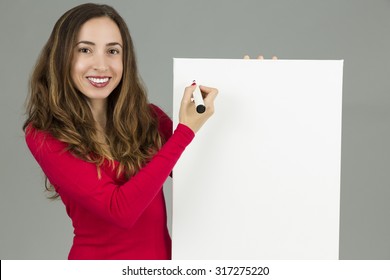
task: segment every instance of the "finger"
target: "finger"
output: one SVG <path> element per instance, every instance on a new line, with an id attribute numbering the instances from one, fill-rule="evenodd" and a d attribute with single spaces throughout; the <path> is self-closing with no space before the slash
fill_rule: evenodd
<path id="1" fill-rule="evenodd" d="M 200 86 L 200 88 L 201 92 L 205 94 L 204 101 L 208 103 L 211 102 L 213 102 L 218 94 L 218 90 L 215 88 L 208 87 L 204 86 Z"/>
<path id="2" fill-rule="evenodd" d="M 185 88 L 184 93 L 182 99 L 182 105 L 183 103 L 187 104 L 191 103 L 192 96 L 194 91 L 196 87 L 196 84 L 194 84 Z"/>
<path id="3" fill-rule="evenodd" d="M 206 95 L 206 96 L 210 93 L 215 91 L 217 92 L 219 91 L 215 88 L 205 86 L 201 85 L 199 87 L 202 93 Z"/>
<path id="4" fill-rule="evenodd" d="M 260 55 L 256 58 L 262 60 L 264 59 L 264 56 L 262 55 Z"/>
<path id="5" fill-rule="evenodd" d="M 277 60 L 279 58 L 277 56 L 273 56 L 272 59 L 273 60 Z"/>
<path id="6" fill-rule="evenodd" d="M 249 55 L 245 55 L 243 59 L 250 59 L 250 56 Z"/>

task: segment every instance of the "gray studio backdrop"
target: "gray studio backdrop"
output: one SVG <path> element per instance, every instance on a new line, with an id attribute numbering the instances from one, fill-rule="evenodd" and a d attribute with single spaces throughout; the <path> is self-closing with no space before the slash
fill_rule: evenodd
<path id="1" fill-rule="evenodd" d="M 172 57 L 210 58 L 241 58 L 245 53 L 254 57 L 261 53 L 268 58 L 275 54 L 281 59 L 344 59 L 343 116 L 340 254 L 340 259 L 390 259 L 390 179 L 390 133 L 389 129 L 390 81 L 390 0 L 248 0 L 232 1 L 222 0 L 122 1 L 118 0 L 105 2 L 116 8 L 128 23 L 136 48 L 141 74 L 148 89 L 150 101 L 159 105 L 172 117 Z M 24 106 L 29 75 L 39 53 L 47 39 L 56 20 L 67 10 L 84 1 L 0 0 L 0 33 L 1 37 L 0 70 L 1 141 L 0 250 L 0 259 L 66 259 L 73 235 L 70 221 L 61 202 L 45 199 L 43 174 L 25 146 L 22 130 Z M 167 181 L 165 188 L 170 206 L 169 190 L 171 182 Z"/>

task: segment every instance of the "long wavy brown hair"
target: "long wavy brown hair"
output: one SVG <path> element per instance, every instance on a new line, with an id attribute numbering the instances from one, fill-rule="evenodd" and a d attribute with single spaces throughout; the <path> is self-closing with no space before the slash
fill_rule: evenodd
<path id="1" fill-rule="evenodd" d="M 36 129 L 48 131 L 56 138 L 68 144 L 68 148 L 75 156 L 96 164 L 98 171 L 105 160 L 115 160 L 119 161 L 118 176 L 123 172 L 127 178 L 133 176 L 156 152 L 161 146 L 161 138 L 158 131 L 158 122 L 155 115 L 148 102 L 146 93 L 138 73 L 134 48 L 130 34 L 126 24 L 122 17 L 110 6 L 89 3 L 77 6 L 66 12 L 56 23 L 49 38 L 38 59 L 30 79 L 30 90 L 26 108 L 27 118 L 23 126 L 24 132 L 30 124 Z M 89 20 L 97 17 L 107 17 L 113 20 L 119 28 L 123 42 L 123 75 L 119 84 L 109 96 L 107 102 L 106 142 L 108 143 L 109 150 L 99 143 L 95 120 L 85 97 L 76 87 L 71 78 L 71 64 L 78 34 L 82 25 Z"/>

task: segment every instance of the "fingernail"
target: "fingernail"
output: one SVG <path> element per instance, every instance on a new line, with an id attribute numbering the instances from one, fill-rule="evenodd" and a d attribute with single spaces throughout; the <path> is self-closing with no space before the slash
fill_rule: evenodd
<path id="1" fill-rule="evenodd" d="M 191 85 L 192 86 L 196 85 L 196 81 L 194 79 L 193 82 Z"/>

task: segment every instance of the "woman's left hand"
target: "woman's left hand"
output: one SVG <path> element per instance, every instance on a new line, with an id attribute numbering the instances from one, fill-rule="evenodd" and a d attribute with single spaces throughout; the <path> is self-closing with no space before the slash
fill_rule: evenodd
<path id="1" fill-rule="evenodd" d="M 262 60 L 264 59 L 264 56 L 262 55 L 260 55 L 256 58 Z M 250 56 L 249 55 L 245 55 L 244 58 L 245 59 L 250 59 Z M 274 60 L 277 60 L 278 59 L 277 56 L 272 56 L 273 61 Z"/>

